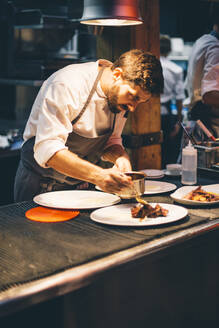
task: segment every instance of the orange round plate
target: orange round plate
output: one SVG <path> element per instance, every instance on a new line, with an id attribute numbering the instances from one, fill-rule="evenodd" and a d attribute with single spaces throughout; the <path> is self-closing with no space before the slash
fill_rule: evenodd
<path id="1" fill-rule="evenodd" d="M 74 218 L 79 215 L 79 211 L 71 210 L 61 210 L 43 207 L 39 206 L 26 211 L 25 215 L 26 215 L 27 218 L 34 221 L 43 222 L 61 222 L 69 220 Z"/>

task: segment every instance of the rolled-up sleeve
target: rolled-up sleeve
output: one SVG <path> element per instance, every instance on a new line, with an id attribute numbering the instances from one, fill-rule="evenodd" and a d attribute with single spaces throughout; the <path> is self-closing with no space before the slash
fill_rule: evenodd
<path id="1" fill-rule="evenodd" d="M 219 41 L 212 45 L 208 47 L 207 47 L 205 55 L 205 64 L 203 70 L 203 75 L 205 76 L 211 69 L 213 67 L 217 66 L 219 63 Z"/>
<path id="2" fill-rule="evenodd" d="M 72 126 L 71 122 L 72 118 L 72 98 L 69 91 L 64 84 L 60 83 L 54 83 L 49 86 L 45 92 L 41 102 L 35 105 L 41 107 L 38 111 L 36 134 L 34 149 L 34 157 L 38 164 L 43 167 L 47 167 L 46 163 L 55 153 L 63 149 L 67 149 L 66 144 L 65 146 L 69 133 L 73 132 L 72 131 Z"/>
<path id="3" fill-rule="evenodd" d="M 219 91 L 219 64 L 214 66 L 213 66 L 205 76 L 203 77 L 201 87 L 201 91 L 202 97 L 205 93 L 209 92 L 214 91 Z"/>

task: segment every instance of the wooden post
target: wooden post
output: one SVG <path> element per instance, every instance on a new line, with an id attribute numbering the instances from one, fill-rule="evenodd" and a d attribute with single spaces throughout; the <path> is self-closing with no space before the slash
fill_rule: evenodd
<path id="1" fill-rule="evenodd" d="M 160 32 L 159 17 L 159 0 L 142 0 L 140 9 L 144 24 L 139 26 L 132 30 L 131 41 L 131 48 L 138 48 L 146 50 L 144 51 L 149 51 L 159 57 L 160 53 L 159 49 L 160 45 L 159 36 Z M 136 135 L 156 132 L 160 131 L 161 127 L 160 112 L 160 98 L 154 98 L 146 104 L 141 104 L 136 110 L 131 117 L 131 133 Z M 131 158 L 135 169 L 154 168 L 161 168 L 161 145 L 151 145 L 132 150 Z"/>
<path id="2" fill-rule="evenodd" d="M 97 37 L 97 58 L 105 58 L 113 61 L 122 53 L 131 49 L 136 48 L 151 52 L 159 58 L 159 49 L 160 45 L 159 38 L 160 31 L 159 18 L 159 0 L 140 0 L 140 11 L 144 22 L 143 25 L 122 27 L 110 27 L 104 28 L 102 34 Z M 130 115 L 124 130 L 124 134 L 133 135 L 138 135 L 150 133 L 159 132 L 161 128 L 160 111 L 160 97 L 155 97 L 148 102 L 149 103 L 139 105 L 135 112 Z M 155 144 L 133 149 L 127 149 L 132 161 L 133 169 L 138 170 L 148 168 L 152 168 L 157 169 L 161 168 L 161 148 L 160 144 Z"/>

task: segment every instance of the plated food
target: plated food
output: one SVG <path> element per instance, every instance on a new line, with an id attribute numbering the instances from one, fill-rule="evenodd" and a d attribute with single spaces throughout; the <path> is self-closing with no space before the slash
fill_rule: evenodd
<path id="1" fill-rule="evenodd" d="M 195 186 L 184 186 L 178 189 L 173 193 L 170 195 L 176 202 L 189 205 L 207 206 L 219 204 L 219 198 L 218 200 L 219 192 L 219 184 L 211 184 L 213 185 Z"/>
<path id="2" fill-rule="evenodd" d="M 198 187 L 190 192 L 184 196 L 184 199 L 192 200 L 197 201 L 204 202 L 208 202 L 219 201 L 219 194 L 218 194 L 211 192 L 206 191 L 202 189 L 202 186 L 198 186 Z"/>
<path id="3" fill-rule="evenodd" d="M 137 227 L 150 226 L 154 226 L 172 223 L 176 221 L 180 220 L 187 216 L 188 212 L 186 208 L 176 205 L 164 203 L 150 203 L 150 206 L 154 207 L 159 206 L 164 209 L 168 211 L 167 216 L 159 216 L 155 218 L 151 218 L 147 217 L 144 218 L 134 219 L 131 213 L 131 209 L 137 204 L 135 203 L 128 204 L 123 204 L 115 205 L 98 209 L 92 212 L 90 216 L 91 220 L 92 220 L 98 223 L 110 225 L 121 226 L 132 226 Z"/>
<path id="4" fill-rule="evenodd" d="M 136 199 L 138 202 L 136 205 L 131 208 L 131 214 L 133 218 L 141 218 L 141 219 L 145 218 L 149 218 L 166 217 L 169 211 L 158 204 L 154 205 L 156 206 L 154 207 L 148 203 L 148 202 L 143 199 L 136 197 Z"/>

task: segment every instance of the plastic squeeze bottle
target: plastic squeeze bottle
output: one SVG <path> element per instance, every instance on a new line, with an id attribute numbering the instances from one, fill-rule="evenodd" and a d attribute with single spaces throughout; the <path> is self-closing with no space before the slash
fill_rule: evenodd
<path id="1" fill-rule="evenodd" d="M 197 183 L 197 149 L 195 149 L 192 145 L 190 140 L 189 143 L 182 151 L 182 173 L 181 180 L 182 184 L 188 185 L 192 185 Z"/>

